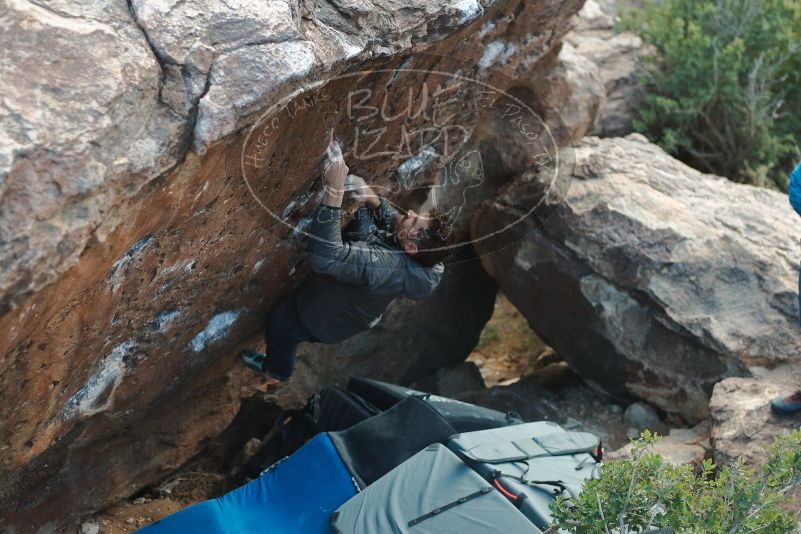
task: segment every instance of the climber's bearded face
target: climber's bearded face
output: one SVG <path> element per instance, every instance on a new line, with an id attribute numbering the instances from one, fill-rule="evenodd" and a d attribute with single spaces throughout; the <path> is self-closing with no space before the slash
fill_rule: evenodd
<path id="1" fill-rule="evenodd" d="M 408 210 L 403 214 L 397 215 L 395 219 L 396 225 L 396 234 L 398 241 L 402 247 L 408 254 L 413 255 L 417 253 L 418 249 L 416 241 L 420 236 L 423 231 L 429 227 L 431 220 L 428 213 L 418 214 L 412 210 Z"/>

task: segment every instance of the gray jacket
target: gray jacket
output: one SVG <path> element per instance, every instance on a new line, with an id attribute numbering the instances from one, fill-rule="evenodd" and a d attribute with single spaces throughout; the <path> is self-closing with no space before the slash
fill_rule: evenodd
<path id="1" fill-rule="evenodd" d="M 393 217 L 396 213 L 384 199 L 372 215 L 375 224 L 370 227 L 375 231 L 367 235 L 362 234 L 359 241 L 343 241 L 340 223 L 342 209 L 321 205 L 316 209 L 311 227 L 308 260 L 313 272 L 303 281 L 298 289 L 296 304 L 299 318 L 318 341 L 326 343 L 339 342 L 369 328 L 377 323 L 388 306 L 396 297 L 402 295 L 417 300 L 430 296 L 439 283 L 445 267 L 441 263 L 429 268 L 422 266 L 395 244 L 377 237 L 378 232 L 391 230 L 394 225 Z"/>

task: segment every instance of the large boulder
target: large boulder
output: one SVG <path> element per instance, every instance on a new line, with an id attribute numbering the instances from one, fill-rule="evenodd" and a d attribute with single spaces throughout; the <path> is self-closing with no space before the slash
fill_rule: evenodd
<path id="1" fill-rule="evenodd" d="M 798 248 L 801 226 L 783 194 L 733 183 L 721 178 L 701 173 L 677 161 L 636 133 L 624 138 L 585 138 L 576 150 L 576 161 L 569 192 L 551 192 L 543 199 L 542 177 L 535 172 L 522 177 L 480 211 L 473 220 L 474 235 L 488 236 L 511 225 L 513 229 L 475 244 L 484 266 L 538 334 L 589 381 L 616 395 L 641 398 L 694 424 L 707 417 L 709 398 L 715 383 L 728 376 L 749 376 L 752 366 L 799 368 L 801 353 L 801 331 L 798 327 Z"/>
<path id="2" fill-rule="evenodd" d="M 566 41 L 581 55 L 596 66 L 605 89 L 606 99 L 589 134 L 604 137 L 625 136 L 633 131 L 632 121 L 636 116 L 637 109 L 642 93 L 642 88 L 637 79 L 638 62 L 643 56 L 654 53 L 653 47 L 644 44 L 639 36 L 629 31 L 616 31 L 615 26 L 619 21 L 620 11 L 637 5 L 640 0 L 588 0 L 572 20 L 573 30 L 566 37 Z"/>
<path id="3" fill-rule="evenodd" d="M 606 92 L 604 82 L 596 65 L 577 51 L 575 47 L 568 42 L 564 42 L 558 52 L 553 54 L 554 61 L 543 60 L 519 78 L 534 95 L 530 100 L 548 125 L 550 134 L 559 140 L 559 146 L 568 146 L 579 140 L 593 128 L 606 104 Z M 501 150 L 510 151 L 504 143 Z"/>
<path id="4" fill-rule="evenodd" d="M 258 390 L 258 381 L 234 368 L 236 351 L 256 340 L 268 310 L 304 276 L 299 239 L 320 188 L 318 158 L 331 135 L 349 146 L 352 171 L 394 186 L 393 200 L 418 206 L 442 171 L 424 171 L 430 152 L 409 136 L 434 120 L 467 136 L 498 109 L 475 109 L 481 83 L 490 84 L 499 101 L 516 76 L 552 56 L 582 0 L 518 3 L 510 0 L 423 2 L 348 1 L 316 2 L 135 1 L 95 6 L 84 2 L 12 3 L 0 14 L 4 60 L 0 64 L 3 111 L 0 115 L 0 335 L 0 523 L 21 532 L 58 525 L 133 493 L 185 461 L 232 420 L 241 399 Z M 362 355 L 333 361 L 387 371 L 386 379 L 414 378 L 438 347 L 450 347 L 433 361 L 454 362 L 471 335 L 423 351 L 397 345 L 392 356 L 406 361 L 383 367 L 376 358 L 377 341 L 339 349 Z M 418 307 L 402 302 L 391 313 L 401 318 L 370 334 L 395 340 L 391 325 L 402 331 L 408 316 L 428 325 L 447 303 Z M 469 294 L 459 296 L 457 319 L 468 317 L 473 330 L 486 312 L 479 304 L 471 315 Z M 463 182 L 441 197 L 443 209 L 463 197 Z M 481 303 L 495 288 L 479 282 Z M 429 337 L 407 335 L 406 342 L 429 343 Z M 454 284 L 443 287 L 470 288 L 455 272 Z M 460 74 L 461 83 L 433 71 Z M 407 187 L 420 174 L 422 188 Z"/>

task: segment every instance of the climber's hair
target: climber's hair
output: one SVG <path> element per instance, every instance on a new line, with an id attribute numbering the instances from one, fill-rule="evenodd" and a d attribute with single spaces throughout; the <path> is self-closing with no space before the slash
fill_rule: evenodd
<path id="1" fill-rule="evenodd" d="M 415 236 L 414 240 L 417 245 L 418 251 L 414 256 L 415 260 L 422 265 L 426 267 L 431 267 L 438 263 L 443 262 L 454 251 L 451 247 L 455 242 L 455 237 L 451 220 L 445 214 L 441 214 L 435 207 L 426 216 L 430 221 L 428 227 L 422 230 Z"/>

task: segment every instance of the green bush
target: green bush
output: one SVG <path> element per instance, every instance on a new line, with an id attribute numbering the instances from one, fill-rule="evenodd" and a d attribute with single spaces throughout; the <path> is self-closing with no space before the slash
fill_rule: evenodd
<path id="1" fill-rule="evenodd" d="M 634 128 L 647 135 L 667 151 L 702 171 L 721 175 L 738 182 L 772 186 L 786 191 L 787 177 L 801 153 L 801 0 L 645 0 L 642 8 L 630 10 L 622 15 L 622 26 L 640 35 L 645 43 L 652 45 L 657 52 L 642 58 L 638 74 L 643 90 Z"/>
<path id="2" fill-rule="evenodd" d="M 600 479 L 589 481 L 579 497 L 570 501 L 557 500 L 554 506 L 554 532 L 557 527 L 573 533 L 632 533 L 654 528 L 673 528 L 678 533 L 728 534 L 758 532 L 767 534 L 796 532 L 798 528 L 798 512 L 789 510 L 785 493 L 801 484 L 801 430 L 779 436 L 767 452 L 767 461 L 759 474 L 739 463 L 716 470 L 711 461 L 707 459 L 698 472 L 690 466 L 673 466 L 648 450 L 657 439 L 646 431 L 634 445 L 632 459 L 605 463 Z"/>

